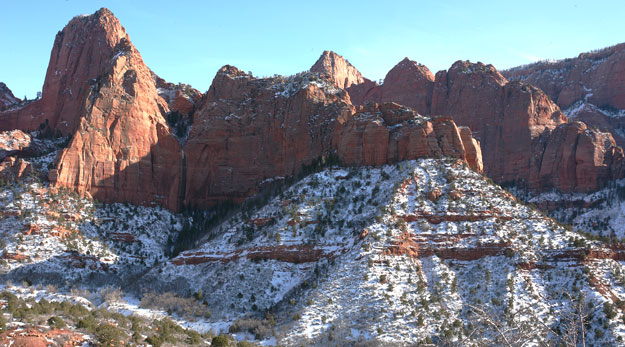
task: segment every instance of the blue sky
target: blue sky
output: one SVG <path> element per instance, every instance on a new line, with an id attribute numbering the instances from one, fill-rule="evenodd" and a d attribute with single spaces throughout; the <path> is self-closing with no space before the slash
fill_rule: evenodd
<path id="1" fill-rule="evenodd" d="M 138 1 L 52 0 L 30 1 L 0 0 L 0 29 L 3 47 L 0 53 L 0 81 L 5 82 L 18 97 L 32 97 L 41 90 L 55 34 L 75 15 L 92 13 L 101 7 L 109 7 L 124 26 L 149 67 L 168 81 L 188 83 L 202 91 L 207 90 L 217 69 L 228 63 L 259 76 L 295 73 L 309 68 L 324 50 L 333 50 L 344 56 L 367 77 L 375 80 L 383 78 L 387 71 L 406 56 L 426 65 L 434 72 L 447 68 L 455 61 L 461 59 L 491 63 L 500 69 L 528 63 L 541 59 L 555 59 L 575 56 L 579 53 L 625 41 L 625 1 L 381 1 L 235 1 Z"/>

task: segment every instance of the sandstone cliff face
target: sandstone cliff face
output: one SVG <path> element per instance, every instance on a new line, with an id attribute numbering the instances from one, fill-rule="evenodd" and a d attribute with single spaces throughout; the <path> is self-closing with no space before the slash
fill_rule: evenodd
<path id="1" fill-rule="evenodd" d="M 625 138 L 621 135 L 625 126 L 625 65 L 625 44 L 621 44 L 595 52 L 581 54 L 577 57 L 554 62 L 541 62 L 504 71 L 503 74 L 512 80 L 520 80 L 534 85 L 542 89 L 562 108 L 569 118 L 582 121 L 591 126 L 611 133 L 619 146 L 625 146 Z"/>
<path id="2" fill-rule="evenodd" d="M 551 132 L 544 133 L 539 140 L 543 143 L 544 149 L 539 172 L 539 184 L 546 189 L 552 186 L 565 190 L 592 191 L 603 185 L 609 180 L 623 177 L 625 173 L 624 169 L 623 150 L 615 145 L 615 141 L 609 133 L 603 133 L 596 131 L 590 131 L 584 122 L 573 122 L 557 127 Z"/>
<path id="3" fill-rule="evenodd" d="M 5 83 L 0 82 L 0 111 L 2 111 L 15 104 L 19 102 L 20 100 L 15 97 L 11 91 L 6 85 Z"/>
<path id="4" fill-rule="evenodd" d="M 362 83 L 353 85 L 347 89 L 354 104 L 359 105 L 363 105 L 369 102 L 395 102 L 412 108 L 422 114 L 430 114 L 430 107 L 434 82 L 434 76 L 427 67 L 405 58 L 389 71 L 386 76 L 382 85 L 366 80 Z"/>
<path id="5" fill-rule="evenodd" d="M 170 83 L 161 78 L 152 71 L 152 76 L 155 82 L 159 96 L 161 96 L 168 104 L 170 112 L 177 112 L 184 117 L 192 115 L 200 105 L 203 97 L 203 95 L 199 90 L 195 89 L 188 85 L 184 84 L 177 84 Z"/>
<path id="6" fill-rule="evenodd" d="M 511 79 L 519 79 L 543 89 L 558 105 L 564 109 L 568 108 L 579 101 L 584 100 L 597 106 L 625 109 L 625 42 L 602 50 L 590 53 L 582 53 L 578 57 L 555 62 L 541 62 L 504 71 L 504 75 Z"/>
<path id="7" fill-rule="evenodd" d="M 299 173 L 303 164 L 310 164 L 312 160 L 330 153 L 332 136 L 336 119 L 339 115 L 353 113 L 347 94 L 314 74 L 308 74 L 282 79 L 256 79 L 231 66 L 225 66 L 217 74 L 207 94 L 204 106 L 195 113 L 192 131 L 184 148 L 187 166 L 186 204 L 195 207 L 209 207 L 220 201 L 229 199 L 240 201 L 252 195 L 261 181 L 278 176 L 287 176 Z"/>
<path id="8" fill-rule="evenodd" d="M 229 66 L 222 67 L 205 96 L 189 87 L 167 83 L 149 70 L 117 19 L 105 8 L 90 16 L 75 17 L 57 37 L 44 87 L 44 97 L 17 110 L 1 114 L 0 127 L 30 130 L 42 126 L 58 133 L 72 135 L 69 145 L 59 153 L 55 169 L 50 170 L 49 178 L 53 185 L 72 188 L 105 202 L 128 202 L 136 204 L 157 204 L 178 212 L 183 206 L 207 208 L 226 200 L 240 202 L 258 191 L 263 182 L 297 174 L 316 159 L 336 154 L 349 165 L 374 165 L 424 156 L 449 156 L 464 159 L 470 156 L 472 166 L 479 170 L 479 151 L 474 140 L 462 133 L 449 118 L 420 124 L 414 111 L 398 105 L 374 105 L 355 118 L 356 111 L 343 87 L 364 81 L 358 72 L 339 56 L 327 53 L 318 66 L 331 72 L 348 71 L 339 79 L 328 79 L 328 73 L 305 73 L 290 77 L 257 79 Z M 380 124 L 374 119 L 359 120 L 365 112 L 380 114 L 385 124 Z M 374 131 L 362 133 L 361 126 Z"/>
<path id="9" fill-rule="evenodd" d="M 117 19 L 108 9 L 101 9 L 91 16 L 76 16 L 56 36 L 47 71 L 41 99 L 33 102 L 18 110 L 0 113 L 0 130 L 20 129 L 25 130 L 36 130 L 47 125 L 57 133 L 64 135 L 71 135 L 78 128 L 80 116 L 84 111 L 84 103 L 93 88 L 99 83 L 104 71 L 110 64 L 118 50 L 115 49 L 122 39 L 129 40 L 126 32 Z"/>
<path id="10" fill-rule="evenodd" d="M 365 80 L 360 72 L 354 67 L 343 57 L 331 51 L 324 51 L 321 56 L 311 68 L 310 71 L 319 73 L 328 74 L 336 86 L 344 90 L 354 84 L 359 84 L 364 82 Z"/>
<path id="11" fill-rule="evenodd" d="M 437 73 L 432 102 L 432 113 L 452 116 L 457 123 L 470 128 L 474 136 L 480 140 L 482 148 L 485 172 L 490 177 L 499 182 L 509 182 L 519 180 L 532 181 L 533 169 L 541 163 L 534 162 L 535 157 L 532 153 L 532 141 L 547 129 L 551 129 L 567 121 L 558 107 L 550 101 L 548 97 L 538 89 L 516 82 L 510 83 L 490 65 L 474 64 L 464 61 L 458 61 L 449 70 Z"/>
<path id="12" fill-rule="evenodd" d="M 472 155 L 469 164 L 477 170 L 482 169 L 478 143 L 465 133 L 465 141 L 451 119 L 428 120 L 406 107 L 390 103 L 356 108 L 350 104 L 347 92 L 335 87 L 332 80 L 327 80 L 320 74 L 308 73 L 286 78 L 257 79 L 231 66 L 225 66 L 220 70 L 207 94 L 203 107 L 195 114 L 192 131 L 184 148 L 186 162 L 185 205 L 195 207 L 210 207 L 221 201 L 230 199 L 239 202 L 257 192 L 260 183 L 266 180 L 298 174 L 304 165 L 308 165 L 316 159 L 336 153 L 340 162 L 346 165 L 378 165 L 427 156 L 435 157 L 448 156 L 465 160 L 469 151 Z"/>
<path id="13" fill-rule="evenodd" d="M 358 166 L 369 165 L 379 165 L 423 157 L 452 157 L 466 160 L 470 167 L 477 171 L 482 171 L 481 157 L 479 143 L 471 137 L 470 129 L 460 130 L 450 118 L 439 117 L 432 120 L 419 115 L 414 111 L 401 105 L 393 103 L 385 104 L 369 104 L 363 107 L 359 107 L 356 113 L 347 119 L 339 119 L 339 125 L 334 136 L 334 141 L 339 158 L 343 164 Z"/>
<path id="14" fill-rule="evenodd" d="M 77 128 L 68 147 L 59 154 L 57 168 L 50 171 L 50 180 L 54 184 L 75 189 L 82 193 L 89 193 L 94 197 L 105 202 L 129 202 L 137 204 L 155 203 L 178 211 L 181 168 L 181 147 L 176 138 L 171 134 L 163 116 L 168 110 L 167 104 L 158 94 L 150 71 L 145 65 L 139 53 L 130 42 L 119 22 L 108 10 L 101 10 L 90 16 L 73 19 L 57 38 L 57 42 L 78 35 L 95 38 L 96 42 L 78 40 L 73 42 L 72 50 L 65 55 L 62 47 L 58 57 L 70 57 L 66 67 L 70 72 L 85 69 L 81 75 L 72 75 L 71 81 L 80 80 L 84 85 L 76 81 L 73 93 L 81 98 L 69 98 L 67 104 L 61 105 L 60 119 L 66 119 L 65 125 L 51 120 L 53 127 L 62 133 L 73 128 Z M 54 86 L 56 80 L 65 81 L 70 77 L 62 73 L 50 81 L 46 80 L 46 86 Z M 98 39 L 102 40 L 102 49 L 94 49 Z M 88 61 L 96 63 L 97 71 L 92 65 L 84 66 Z M 82 52 L 77 57 L 73 51 Z"/>
<path id="15" fill-rule="evenodd" d="M 582 138 L 595 139 L 578 142 L 578 136 L 572 136 L 564 140 L 559 137 L 561 133 L 573 131 L 559 107 L 541 90 L 525 83 L 508 80 L 491 65 L 458 61 L 447 71 L 440 71 L 434 78 L 426 67 L 406 59 L 392 69 L 381 86 L 367 80 L 359 84 L 354 84 L 347 89 L 354 104 L 362 104 L 377 100 L 391 101 L 411 106 L 423 114 L 451 116 L 459 126 L 467 126 L 480 143 L 485 174 L 501 183 L 518 182 L 533 190 L 538 190 L 555 188 L 567 191 L 590 191 L 598 188 L 607 180 L 622 177 L 620 150 L 613 137 L 592 129 L 586 129 L 578 135 Z M 550 153 L 571 151 L 569 158 L 577 158 L 556 169 L 559 161 L 543 160 L 548 143 Z M 564 128 L 554 131 L 559 125 Z"/>

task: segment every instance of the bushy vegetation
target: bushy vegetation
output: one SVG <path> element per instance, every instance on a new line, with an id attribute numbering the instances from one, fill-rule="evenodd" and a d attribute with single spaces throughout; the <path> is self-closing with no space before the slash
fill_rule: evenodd
<path id="1" fill-rule="evenodd" d="M 201 301 L 195 298 L 187 298 L 179 296 L 173 293 L 168 292 L 166 293 L 146 293 L 141 300 L 140 307 L 152 309 L 158 309 L 166 311 L 170 314 L 177 314 L 178 316 L 187 318 L 194 317 L 210 318 L 210 312 L 207 306 Z"/>
<path id="2" fill-rule="evenodd" d="M 115 346 L 138 345 L 148 343 L 154 346 L 169 345 L 207 345 L 214 337 L 210 334 L 201 334 L 196 331 L 183 328 L 168 318 L 157 320 L 150 320 L 135 316 L 128 316 L 102 308 L 88 308 L 79 303 L 51 301 L 44 299 L 37 301 L 33 298 L 23 299 L 5 290 L 0 295 L 0 300 L 6 302 L 0 315 L 0 331 L 10 328 L 14 322 L 24 323 L 28 326 L 71 329 L 89 335 L 94 343 L 99 346 Z M 197 305 L 197 301 L 190 299 Z M 190 304 L 185 303 L 185 308 Z M 225 337 L 229 341 L 233 339 Z"/>

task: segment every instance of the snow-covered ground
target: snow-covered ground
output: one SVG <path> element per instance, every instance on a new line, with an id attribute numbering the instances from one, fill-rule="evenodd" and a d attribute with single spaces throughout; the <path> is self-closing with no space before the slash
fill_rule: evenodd
<path id="1" fill-rule="evenodd" d="M 101 205 L 66 191 L 52 190 L 40 183 L 14 183 L 0 189 L 0 232 L 5 240 L 3 274 L 6 279 L 25 280 L 44 285 L 32 295 L 46 295 L 46 283 L 58 284 L 60 295 L 71 295 L 70 290 L 109 284 L 134 288 L 136 292 L 175 292 L 186 297 L 201 291 L 212 316 L 192 319 L 174 316 L 180 325 L 203 331 L 226 332 L 238 319 L 276 320 L 262 344 L 301 345 L 347 344 L 358 341 L 375 344 L 452 343 L 463 345 L 524 341 L 526 345 L 559 344 L 584 333 L 589 345 L 621 345 L 625 329 L 620 301 L 625 299 L 624 251 L 584 236 L 529 207 L 466 166 L 463 162 L 449 159 L 424 159 L 377 167 L 348 168 L 332 167 L 308 176 L 289 187 L 258 209 L 244 208 L 217 227 L 199 246 L 169 259 L 171 247 L 188 218 L 162 209 L 115 204 Z M 163 317 L 167 312 L 139 307 L 138 299 L 127 295 L 123 301 L 108 304 L 109 309 L 156 318 Z M 604 205 L 604 217 L 613 207 L 615 228 L 624 208 L 620 205 Z M 534 203 L 576 197 L 553 194 L 535 198 Z M 598 192 L 596 198 L 607 200 L 619 190 L 614 186 L 612 192 Z M 252 331 L 237 331 L 239 338 L 251 338 Z M 595 196 L 578 196 L 594 202 Z"/>

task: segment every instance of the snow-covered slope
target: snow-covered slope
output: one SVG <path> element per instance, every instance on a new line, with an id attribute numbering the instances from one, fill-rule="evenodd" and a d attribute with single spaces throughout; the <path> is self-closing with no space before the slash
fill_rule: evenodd
<path id="1" fill-rule="evenodd" d="M 624 181 L 592 195 L 543 194 L 529 201 L 542 207 L 560 206 L 554 213 L 561 221 L 574 220 L 575 228 L 563 225 L 516 200 L 512 195 L 458 161 L 449 159 L 423 159 L 378 167 L 347 168 L 331 167 L 310 175 L 290 186 L 284 186 L 261 208 L 250 203 L 211 229 L 201 218 L 211 214 L 176 215 L 159 208 L 101 204 L 68 191 L 51 188 L 32 175 L 17 182 L 4 182 L 0 190 L 0 232 L 3 240 L 0 267 L 2 280 L 38 284 L 43 296 L 47 283 L 69 297 L 85 289 L 96 293 L 101 286 L 118 286 L 126 292 L 126 303 L 107 306 L 122 313 L 161 318 L 178 299 L 160 294 L 169 292 L 196 297 L 185 303 L 207 308 L 211 313 L 190 317 L 175 310 L 170 313 L 179 325 L 205 331 L 235 333 L 239 339 L 257 339 L 264 344 L 309 345 L 448 343 L 461 344 L 576 344 L 583 336 L 588 344 L 611 345 L 623 343 L 624 274 L 625 246 L 604 243 L 593 235 L 605 236 L 600 230 L 614 228 L 614 238 L 622 238 Z M 179 236 L 194 230 L 202 233 L 200 245 L 171 257 Z M 41 170 L 49 159 L 30 158 L 35 167 Z M 155 292 L 148 306 L 137 299 Z"/>
<path id="2" fill-rule="evenodd" d="M 623 251 L 591 241 L 518 202 L 508 193 L 456 161 L 426 159 L 377 168 L 328 169 L 303 179 L 259 210 L 239 214 L 222 225 L 221 230 L 200 248 L 185 252 L 151 272 L 143 279 L 155 285 L 155 290 L 174 290 L 186 295 L 201 289 L 216 319 L 231 321 L 248 312 L 262 318 L 268 309 L 277 321 L 278 342 L 286 345 L 344 343 L 362 340 L 379 343 L 454 342 L 464 344 L 477 343 L 482 340 L 503 344 L 504 340 L 554 344 L 582 335 L 577 313 L 584 317 L 584 334 L 589 342 L 607 344 L 620 342 L 625 331 L 618 305 L 625 295 L 621 280 Z"/>

